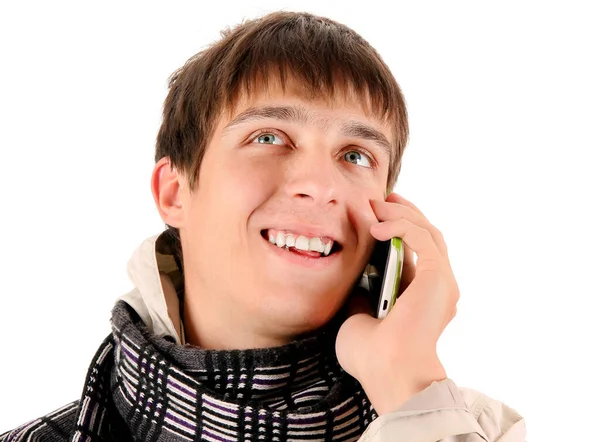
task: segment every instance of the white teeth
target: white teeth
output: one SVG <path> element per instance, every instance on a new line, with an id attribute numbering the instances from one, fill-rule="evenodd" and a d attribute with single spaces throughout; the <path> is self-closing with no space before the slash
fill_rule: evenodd
<path id="1" fill-rule="evenodd" d="M 283 247 L 285 245 L 286 241 L 285 235 L 281 231 L 277 233 L 276 241 L 276 245 L 279 247 Z"/>
<path id="2" fill-rule="evenodd" d="M 269 229 L 268 234 L 268 241 L 276 245 L 281 248 L 289 248 L 294 247 L 299 250 L 308 251 L 314 251 L 322 254 L 327 257 L 330 253 L 334 242 L 329 239 L 325 242 L 319 237 L 312 237 L 310 238 L 302 235 L 298 236 L 290 233 L 285 233 L 285 231 L 277 231 L 273 229 Z"/>
<path id="3" fill-rule="evenodd" d="M 309 239 L 304 236 L 300 236 L 296 239 L 295 244 L 295 248 L 299 250 L 308 251 L 309 249 Z"/>
<path id="4" fill-rule="evenodd" d="M 292 235 L 287 235 L 286 237 L 285 244 L 288 248 L 290 247 L 294 247 L 297 241 Z"/>
<path id="5" fill-rule="evenodd" d="M 324 250 L 324 246 L 320 238 L 316 237 L 309 239 L 309 250 L 314 251 L 316 251 L 322 254 Z"/>

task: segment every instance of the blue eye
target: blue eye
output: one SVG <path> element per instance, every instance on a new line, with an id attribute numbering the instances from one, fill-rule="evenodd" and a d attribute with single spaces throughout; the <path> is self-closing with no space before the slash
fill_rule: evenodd
<path id="1" fill-rule="evenodd" d="M 261 144 L 282 144 L 280 145 L 286 144 L 281 140 L 282 139 L 271 133 L 263 133 L 256 137 L 254 140 Z"/>
<path id="2" fill-rule="evenodd" d="M 356 150 L 353 150 L 346 153 L 345 152 L 344 158 L 350 162 L 354 164 L 356 164 L 362 167 L 371 167 L 371 161 L 367 156 Z M 361 161 L 367 163 L 365 164 L 361 163 Z"/>

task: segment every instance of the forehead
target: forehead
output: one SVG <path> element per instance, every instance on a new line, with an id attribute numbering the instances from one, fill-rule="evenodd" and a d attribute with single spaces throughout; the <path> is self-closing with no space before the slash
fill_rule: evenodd
<path id="1" fill-rule="evenodd" d="M 242 119 L 248 113 L 258 117 L 293 121 L 304 124 L 316 125 L 326 130 L 332 127 L 340 127 L 352 121 L 357 122 L 367 123 L 383 133 L 391 144 L 393 136 L 390 123 L 383 117 L 382 113 L 373 108 L 372 103 L 367 93 L 360 93 L 350 86 L 341 84 L 334 88 L 334 93 L 326 92 L 302 83 L 293 77 L 288 77 L 285 82 L 271 79 L 267 82 L 256 82 L 244 91 L 236 94 L 236 100 L 225 107 L 223 115 L 226 124 Z"/>

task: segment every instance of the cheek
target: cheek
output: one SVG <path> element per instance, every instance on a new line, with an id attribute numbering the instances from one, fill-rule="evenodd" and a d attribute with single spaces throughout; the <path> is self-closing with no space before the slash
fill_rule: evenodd
<path id="1" fill-rule="evenodd" d="M 200 184 L 204 184 L 204 191 L 200 192 L 207 202 L 205 206 L 214 212 L 216 207 L 221 219 L 217 216 L 217 222 L 224 222 L 228 224 L 232 222 L 239 222 L 242 216 L 244 224 L 248 215 L 267 200 L 274 191 L 276 184 L 280 178 L 278 169 L 267 162 L 255 160 L 241 156 L 233 157 L 225 157 L 213 162 Z"/>
<path id="2" fill-rule="evenodd" d="M 239 156 L 228 161 L 225 168 L 229 174 L 230 185 L 239 191 L 250 193 L 254 192 L 261 193 L 269 191 L 278 180 L 280 176 L 282 168 L 276 161 L 268 161 L 270 159 Z"/>

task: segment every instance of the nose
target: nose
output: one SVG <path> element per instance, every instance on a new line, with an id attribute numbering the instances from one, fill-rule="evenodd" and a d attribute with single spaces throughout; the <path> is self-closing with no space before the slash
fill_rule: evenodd
<path id="1" fill-rule="evenodd" d="M 335 204 L 337 196 L 336 177 L 336 169 L 331 158 L 325 148 L 310 150 L 307 149 L 303 152 L 298 152 L 291 161 L 287 164 L 286 175 L 284 179 L 286 192 L 291 198 L 298 199 L 307 203 L 313 204 L 319 207 L 325 207 L 331 204 Z"/>

